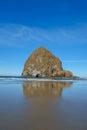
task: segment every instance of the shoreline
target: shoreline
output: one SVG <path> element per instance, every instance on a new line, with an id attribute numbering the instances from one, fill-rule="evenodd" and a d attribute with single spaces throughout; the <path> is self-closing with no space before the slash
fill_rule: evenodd
<path id="1" fill-rule="evenodd" d="M 5 75 L 7 76 L 0 76 L 0 79 L 21 79 L 22 80 L 23 79 L 27 81 L 62 81 L 66 80 L 64 81 L 77 80 L 87 80 L 87 78 L 82 78 L 78 77 L 76 78 L 72 78 L 58 77 L 43 77 L 45 78 L 40 77 L 36 78 L 38 77 L 31 77 L 17 76 L 9 76 Z"/>

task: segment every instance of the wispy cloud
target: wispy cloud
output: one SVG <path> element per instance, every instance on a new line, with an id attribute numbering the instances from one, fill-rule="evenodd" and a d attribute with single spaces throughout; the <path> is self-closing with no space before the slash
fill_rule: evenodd
<path id="1" fill-rule="evenodd" d="M 30 46 L 32 44 L 39 44 L 37 43 L 45 44 L 43 43 L 48 44 L 58 44 L 62 45 L 61 44 L 65 45 L 70 44 L 87 44 L 87 26 L 86 24 L 77 26 L 75 26 L 72 28 L 66 27 L 68 28 L 60 28 L 50 29 L 46 29 L 35 27 L 30 27 L 22 25 L 8 24 L 3 24 L 5 25 L 0 25 L 0 45 L 14 46 L 21 47 Z"/>

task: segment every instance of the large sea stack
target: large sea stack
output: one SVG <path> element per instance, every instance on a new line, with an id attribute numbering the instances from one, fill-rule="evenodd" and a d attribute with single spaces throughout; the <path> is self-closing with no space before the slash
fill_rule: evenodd
<path id="1" fill-rule="evenodd" d="M 63 77 L 67 78 L 71 78 L 74 77 L 72 73 L 73 72 L 68 71 L 63 69 L 61 60 L 53 55 L 52 53 L 43 47 L 38 48 L 40 49 L 35 50 L 27 60 L 25 63 L 24 68 L 22 74 L 23 77 L 47 77 L 45 78 L 50 77 L 58 77 L 65 78 Z"/>

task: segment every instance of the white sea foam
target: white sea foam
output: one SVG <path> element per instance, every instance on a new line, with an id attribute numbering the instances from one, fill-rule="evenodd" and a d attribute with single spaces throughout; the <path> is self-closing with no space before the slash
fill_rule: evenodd
<path id="1" fill-rule="evenodd" d="M 38 81 L 36 82 L 41 81 L 39 82 L 43 81 L 47 81 L 46 82 L 50 81 L 51 83 L 51 81 L 54 82 L 59 82 L 57 81 L 62 82 L 66 82 L 73 81 L 73 79 L 66 79 L 68 80 L 64 79 L 52 79 L 48 78 L 50 79 L 42 78 L 23 78 L 17 77 L 19 78 L 13 77 L 1 77 L 0 80 L 0 82 L 21 82 L 34 81 Z"/>

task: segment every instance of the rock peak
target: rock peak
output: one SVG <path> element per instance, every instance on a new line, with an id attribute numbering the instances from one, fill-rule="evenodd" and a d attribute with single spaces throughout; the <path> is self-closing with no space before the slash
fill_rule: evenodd
<path id="1" fill-rule="evenodd" d="M 41 46 L 41 47 L 34 51 L 30 57 L 29 57 L 25 63 L 23 71 L 22 76 L 37 77 L 71 77 L 74 75 L 69 71 L 63 70 L 62 63 L 60 59 L 55 56 L 48 50 L 44 47 Z"/>
<path id="2" fill-rule="evenodd" d="M 49 50 L 42 46 L 38 48 L 37 51 L 42 52 L 47 52 L 51 53 Z"/>
<path id="3" fill-rule="evenodd" d="M 42 46 L 37 49 L 39 50 L 48 50 L 44 47 Z"/>

